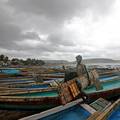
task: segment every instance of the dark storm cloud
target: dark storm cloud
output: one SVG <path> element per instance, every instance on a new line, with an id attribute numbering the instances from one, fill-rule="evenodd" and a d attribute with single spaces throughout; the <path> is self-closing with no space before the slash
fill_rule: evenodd
<path id="1" fill-rule="evenodd" d="M 0 46 L 5 47 L 5 46 L 8 47 L 12 44 L 13 44 L 13 41 L 20 38 L 21 34 L 20 32 L 21 32 L 19 28 L 18 26 L 17 28 L 17 26 L 10 23 L 11 20 L 12 22 L 12 19 L 8 13 L 2 8 L 4 7 L 0 5 Z"/>
<path id="2" fill-rule="evenodd" d="M 13 55 L 19 57 L 25 57 L 30 56 L 30 57 L 34 56 L 35 57 L 40 56 L 44 58 L 46 56 L 51 56 L 51 54 L 55 54 L 55 58 L 57 56 L 56 53 L 68 55 L 68 56 L 73 52 L 83 52 L 83 48 L 76 48 L 76 45 L 73 38 L 70 38 L 70 35 L 65 35 L 63 28 L 65 21 L 69 20 L 68 21 L 77 16 L 82 18 L 83 16 L 87 14 L 88 11 L 99 16 L 103 15 L 108 13 L 110 9 L 113 4 L 113 0 L 9 0 L 5 2 L 1 1 L 0 2 L 0 50 L 4 53 L 9 55 Z M 39 36 L 43 33 L 48 35 L 48 36 L 45 40 Z"/>
<path id="3" fill-rule="evenodd" d="M 28 39 L 38 39 L 39 40 L 40 39 L 39 35 L 35 32 L 27 32 L 23 35 Z"/>
<path id="4" fill-rule="evenodd" d="M 48 39 L 51 43 L 52 46 L 52 44 L 56 46 L 62 45 L 67 46 L 74 46 L 75 45 L 73 40 L 72 40 L 65 38 L 63 34 L 61 33 L 54 33 L 56 34 L 51 34 Z"/>
<path id="5" fill-rule="evenodd" d="M 9 4 L 16 8 L 16 10 L 20 12 L 24 12 L 31 13 L 44 16 L 48 18 L 51 18 L 57 20 L 62 20 L 69 19 L 76 15 L 83 14 L 88 10 L 93 11 L 91 12 L 96 12 L 100 14 L 103 14 L 107 12 L 111 6 L 111 4 L 115 1 L 111 0 L 9 0 Z"/>
<path id="6" fill-rule="evenodd" d="M 38 39 L 39 35 L 38 37 L 37 33 L 31 32 L 23 33 L 23 30 L 17 25 L 13 23 L 14 20 L 12 14 L 9 13 L 8 9 L 6 9 L 5 3 L 4 5 L 1 1 L 0 4 L 1 2 L 0 7 L 0 47 L 6 49 L 4 48 L 12 50 L 18 49 L 18 46 L 16 46 L 15 41 L 22 41 L 24 39 Z"/>

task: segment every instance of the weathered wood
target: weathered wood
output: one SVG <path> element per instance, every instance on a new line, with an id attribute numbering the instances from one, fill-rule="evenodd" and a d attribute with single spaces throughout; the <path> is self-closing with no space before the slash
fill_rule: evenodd
<path id="1" fill-rule="evenodd" d="M 96 112 L 90 116 L 87 120 L 96 120 L 96 118 L 102 113 L 100 112 L 96 111 L 98 112 Z"/>
<path id="2" fill-rule="evenodd" d="M 102 89 L 102 88 L 99 78 L 98 80 L 99 76 L 97 72 L 96 71 L 96 70 L 92 70 L 91 72 L 93 75 L 93 79 L 92 80 L 95 86 L 97 91 Z"/>
<path id="3" fill-rule="evenodd" d="M 98 120 L 106 120 L 108 116 L 115 108 L 116 107 L 119 105 L 120 105 L 120 99 L 119 99 L 115 102 L 103 112 L 95 119 Z"/>
<path id="4" fill-rule="evenodd" d="M 96 111 L 94 108 L 89 105 L 84 103 L 85 104 L 81 104 L 81 106 L 92 114 L 94 114 Z"/>
<path id="5" fill-rule="evenodd" d="M 50 115 L 53 114 L 57 113 L 58 112 L 62 111 L 69 108 L 78 104 L 83 101 L 81 100 L 83 99 L 78 99 L 76 100 L 71 102 L 66 104 L 66 105 L 63 106 L 63 105 L 56 107 L 46 111 L 36 114 L 26 117 L 19 119 L 22 120 L 37 120 Z"/>
<path id="6" fill-rule="evenodd" d="M 0 97 L 4 95 L 9 95 L 7 96 L 12 95 L 21 94 L 30 93 L 41 92 L 45 92 L 50 91 L 59 90 L 55 87 L 49 87 L 51 88 L 43 89 L 39 89 L 27 90 L 15 89 L 17 88 L 13 89 L 15 88 L 9 89 L 9 88 L 6 90 L 4 90 L 0 91 Z"/>
<path id="7" fill-rule="evenodd" d="M 88 99 L 93 100 L 100 98 L 100 97 L 105 99 L 108 98 L 115 96 L 113 95 L 117 96 L 115 95 L 120 95 L 120 88 L 115 88 L 111 90 L 101 91 L 90 93 L 86 93 L 88 94 L 85 93 L 87 97 Z"/>

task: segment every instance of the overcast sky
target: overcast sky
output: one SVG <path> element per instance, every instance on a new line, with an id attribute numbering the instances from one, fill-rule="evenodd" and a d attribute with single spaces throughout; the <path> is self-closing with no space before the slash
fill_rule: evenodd
<path id="1" fill-rule="evenodd" d="M 10 57 L 28 58 L 29 57 L 33 58 L 46 59 L 57 59 L 74 60 L 76 55 L 81 54 L 85 58 L 94 58 L 98 57 L 103 58 L 107 58 L 120 59 L 120 53 L 119 55 L 120 49 L 120 0 L 0 0 L 0 54 L 4 54 Z"/>

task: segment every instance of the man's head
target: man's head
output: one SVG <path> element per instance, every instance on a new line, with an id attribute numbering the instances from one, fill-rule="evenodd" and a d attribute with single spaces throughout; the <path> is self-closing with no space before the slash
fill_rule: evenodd
<path id="1" fill-rule="evenodd" d="M 81 55 L 77 55 L 79 56 L 76 56 L 76 60 L 78 64 L 80 64 L 82 60 L 82 56 Z"/>

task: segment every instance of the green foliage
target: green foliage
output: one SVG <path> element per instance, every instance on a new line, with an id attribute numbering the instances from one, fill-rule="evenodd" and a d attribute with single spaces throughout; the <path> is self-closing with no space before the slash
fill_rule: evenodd
<path id="1" fill-rule="evenodd" d="M 11 60 L 8 59 L 10 58 L 4 55 L 0 55 L 0 64 L 1 62 L 3 66 L 4 63 L 8 63 L 8 62 L 12 65 L 29 65 L 40 66 L 45 64 L 46 63 L 42 60 L 34 59 L 28 58 L 25 60 L 16 58 L 12 58 Z"/>

